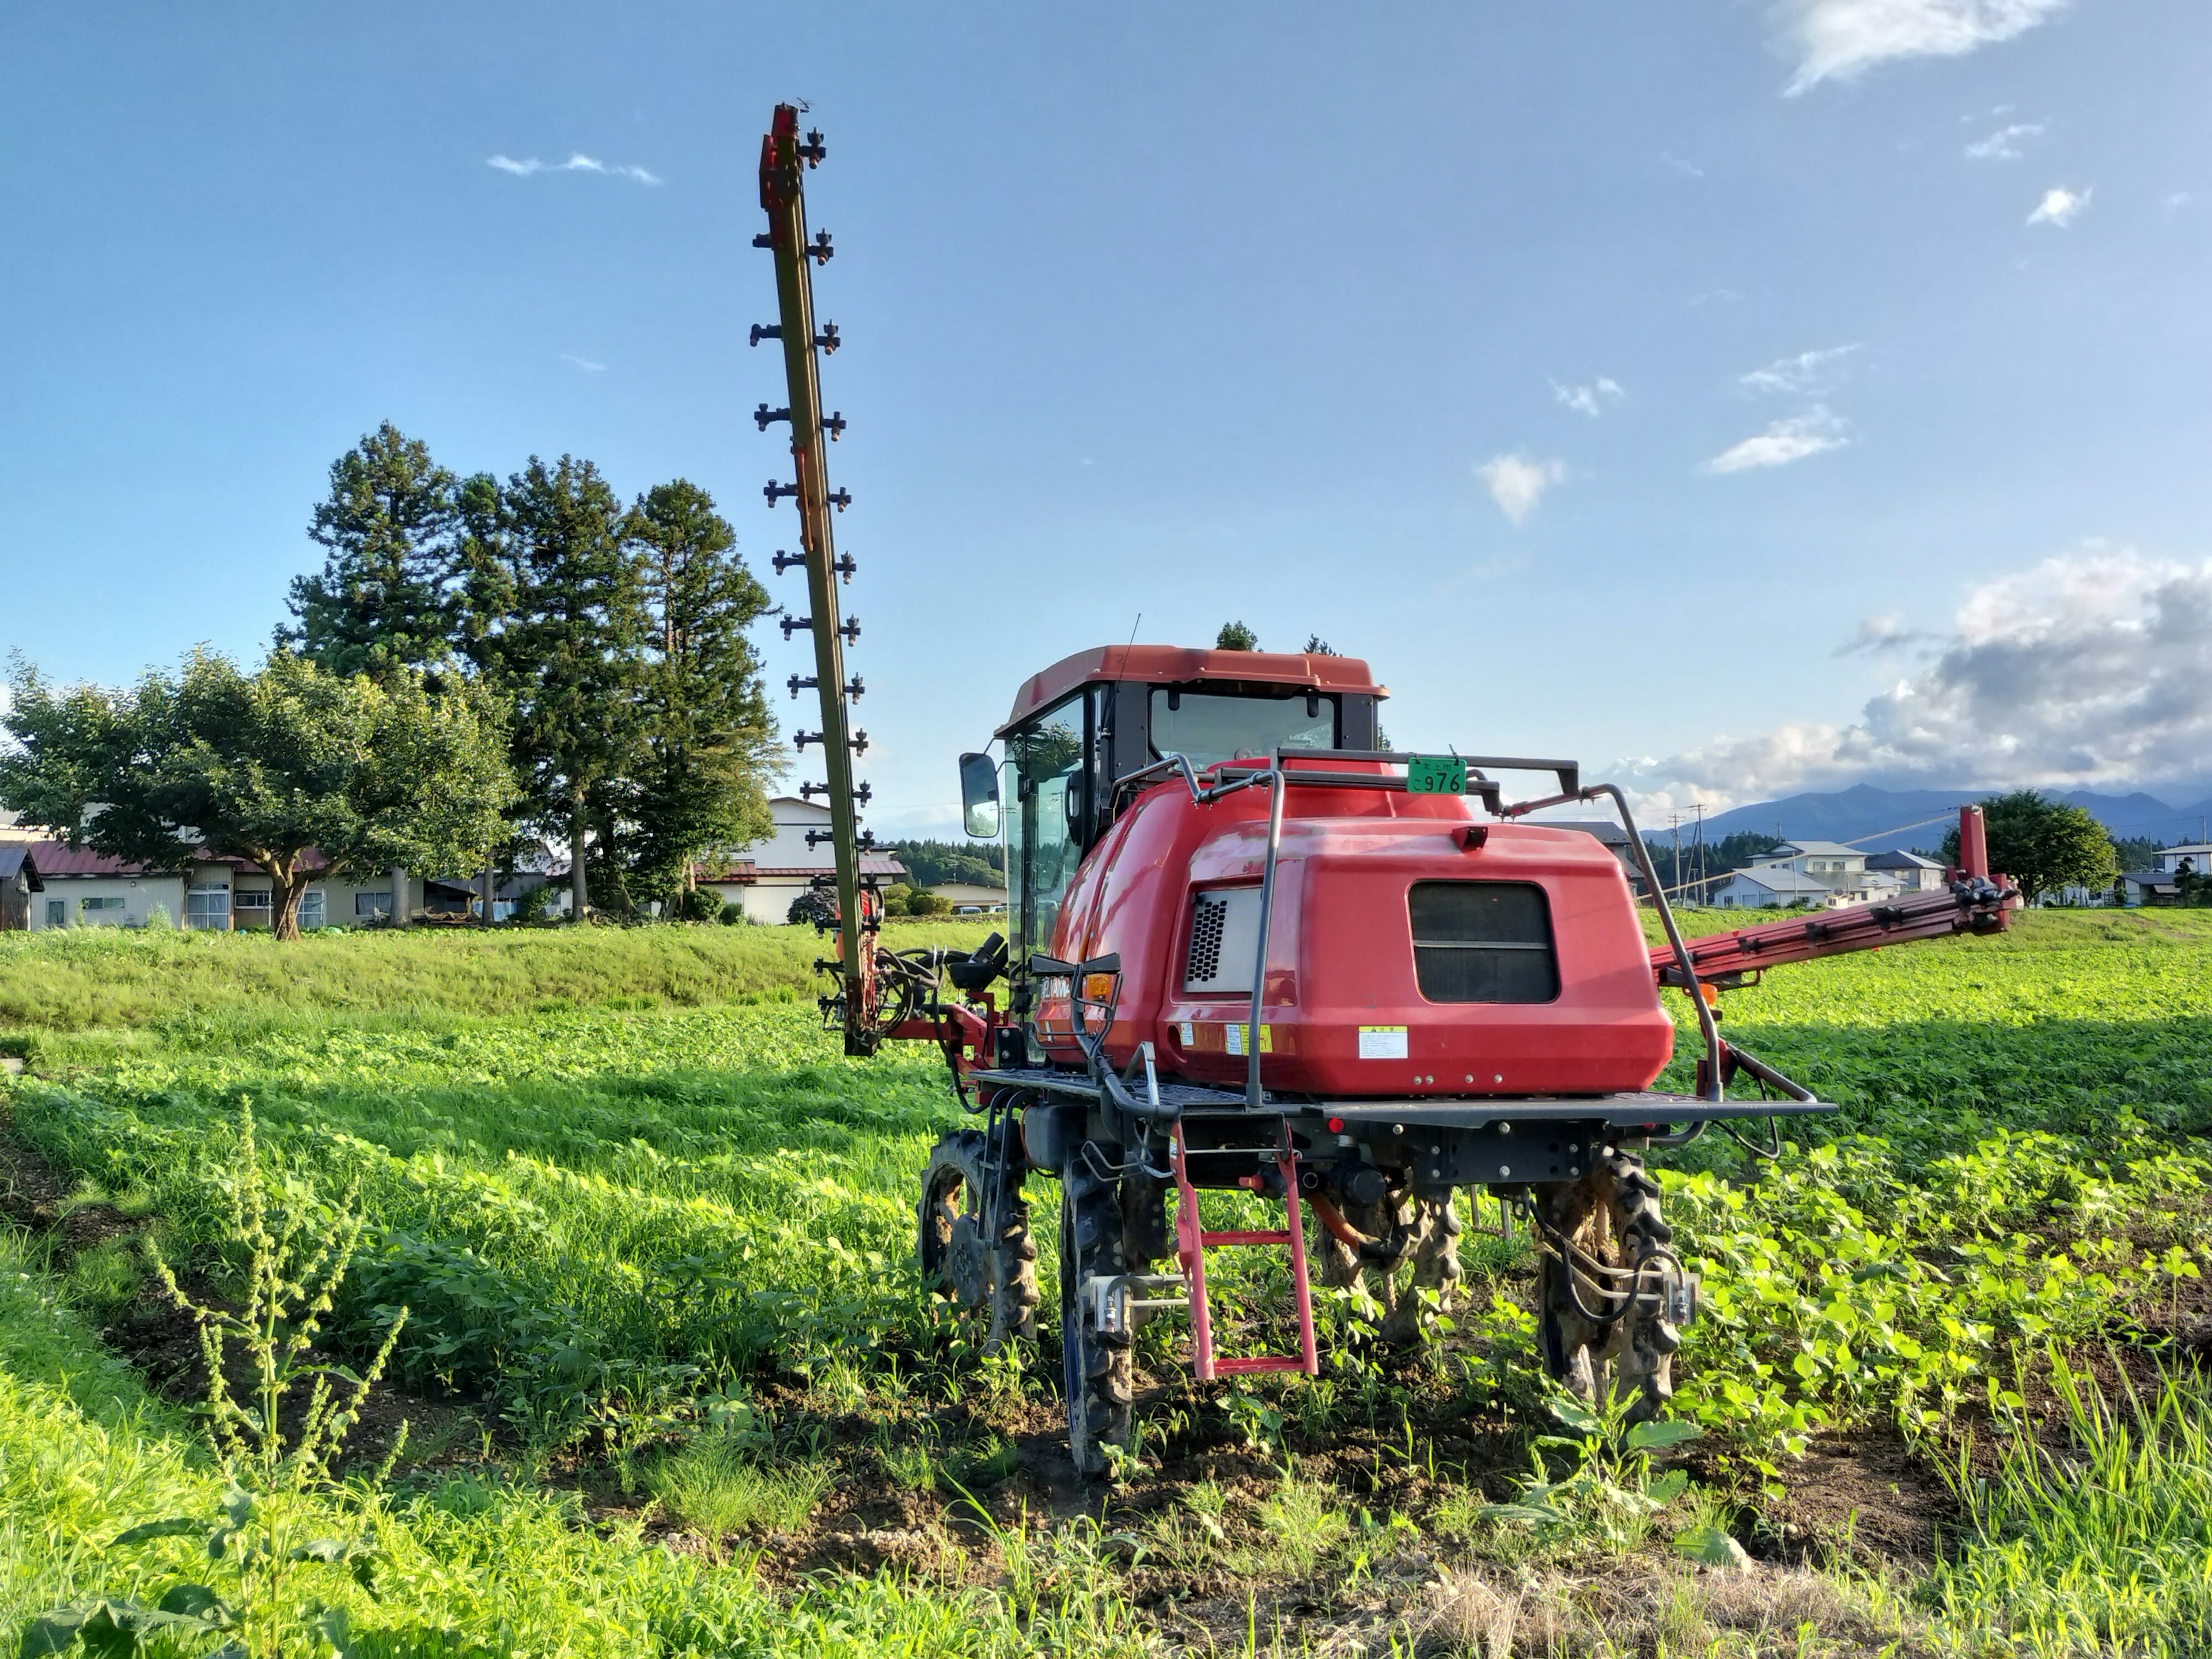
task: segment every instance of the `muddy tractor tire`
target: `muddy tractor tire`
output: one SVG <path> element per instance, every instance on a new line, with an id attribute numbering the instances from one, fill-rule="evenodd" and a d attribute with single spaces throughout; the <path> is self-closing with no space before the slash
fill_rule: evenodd
<path id="1" fill-rule="evenodd" d="M 1395 1346 L 1414 1346 L 1425 1340 L 1420 1291 L 1434 1291 L 1441 1305 L 1447 1305 L 1462 1274 L 1457 1247 L 1463 1227 L 1450 1194 L 1437 1197 L 1407 1197 L 1397 1202 L 1398 1236 L 1404 1239 L 1404 1249 L 1395 1263 L 1366 1262 L 1355 1249 L 1324 1231 L 1320 1232 L 1318 1255 L 1322 1282 L 1331 1288 L 1351 1288 L 1367 1277 L 1369 1291 L 1381 1308 L 1379 1340 Z M 1376 1239 L 1391 1234 L 1391 1199 L 1367 1205 L 1346 1202 L 1340 1206 L 1346 1222 L 1362 1233 Z M 1402 1291 L 1397 1282 L 1400 1268 L 1411 1262 L 1411 1282 Z"/>
<path id="2" fill-rule="evenodd" d="M 1030 1235 L 1029 1207 L 1021 1190 L 1023 1170 L 1019 1158 L 1010 1160 L 1001 1176 L 998 1236 L 989 1237 L 986 1210 L 996 1159 L 982 1132 L 964 1130 L 944 1135 L 931 1152 L 918 1211 L 918 1259 L 924 1282 L 952 1301 L 981 1328 L 982 1352 L 994 1355 L 1016 1339 L 1034 1339 L 1039 1297 L 1036 1276 L 1036 1246 Z"/>
<path id="3" fill-rule="evenodd" d="M 1097 1330 L 1081 1288 L 1086 1280 L 1112 1279 L 1136 1270 L 1124 1255 L 1124 1220 L 1118 1187 L 1099 1180 L 1081 1155 L 1070 1158 L 1062 1176 L 1059 1269 L 1064 1391 L 1071 1457 L 1078 1474 L 1086 1477 L 1105 1472 L 1108 1446 L 1128 1449 L 1133 1441 L 1133 1363 L 1129 1336 Z M 1120 1148 L 1101 1148 L 1108 1163 L 1119 1161 Z"/>
<path id="4" fill-rule="evenodd" d="M 1626 1401 L 1630 1423 L 1656 1416 L 1672 1397 L 1671 1365 L 1680 1337 L 1675 1318 L 1685 1311 L 1684 1276 L 1671 1248 L 1672 1232 L 1661 1217 L 1658 1186 L 1635 1156 L 1608 1146 L 1581 1180 L 1539 1186 L 1532 1191 L 1540 1220 L 1540 1335 L 1543 1362 L 1547 1373 L 1593 1407 Z M 1557 1247 L 1562 1238 L 1572 1243 L 1574 1260 Z"/>

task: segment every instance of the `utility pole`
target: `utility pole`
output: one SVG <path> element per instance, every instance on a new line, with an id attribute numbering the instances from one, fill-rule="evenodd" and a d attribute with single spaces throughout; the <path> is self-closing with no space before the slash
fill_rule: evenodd
<path id="1" fill-rule="evenodd" d="M 1692 805 L 1697 816 L 1694 847 L 1694 858 L 1698 885 L 1698 902 L 1701 907 L 1706 902 L 1707 896 L 1705 886 L 1706 871 L 1705 847 L 1703 833 L 1703 819 L 1704 804 L 1700 802 Z"/>

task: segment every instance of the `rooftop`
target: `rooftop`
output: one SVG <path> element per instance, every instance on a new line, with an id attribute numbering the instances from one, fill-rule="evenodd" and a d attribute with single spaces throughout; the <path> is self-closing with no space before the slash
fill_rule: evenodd
<path id="1" fill-rule="evenodd" d="M 1792 840 L 1783 842 L 1771 851 L 1770 855 L 1797 856 L 1810 855 L 1830 856 L 1864 856 L 1863 849 L 1830 841 L 1820 840 Z"/>
<path id="2" fill-rule="evenodd" d="M 1250 684 L 1310 688 L 1322 692 L 1367 693 L 1385 697 L 1388 690 L 1373 684 L 1367 664 L 1360 659 L 1330 655 L 1255 652 L 1133 644 L 1094 647 L 1068 656 L 1027 679 L 1017 692 L 1011 712 L 999 734 L 1085 684 L 1124 681 L 1184 686 Z"/>
<path id="3" fill-rule="evenodd" d="M 1730 872 L 1730 879 L 1741 878 L 1772 892 L 1798 892 L 1826 895 L 1830 890 L 1816 879 L 1799 873 L 1785 866 L 1760 866 Z"/>

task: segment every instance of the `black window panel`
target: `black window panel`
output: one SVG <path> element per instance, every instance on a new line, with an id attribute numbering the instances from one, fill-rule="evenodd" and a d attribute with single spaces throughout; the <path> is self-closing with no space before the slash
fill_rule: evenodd
<path id="1" fill-rule="evenodd" d="M 1408 896 L 1418 984 L 1424 998 L 1432 1002 L 1541 1003 L 1556 999 L 1560 986 L 1546 896 L 1540 886 L 1526 883 L 1441 881 L 1413 884 Z"/>

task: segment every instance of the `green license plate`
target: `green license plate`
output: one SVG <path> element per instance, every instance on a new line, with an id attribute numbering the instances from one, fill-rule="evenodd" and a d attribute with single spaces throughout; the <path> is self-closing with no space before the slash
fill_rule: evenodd
<path id="1" fill-rule="evenodd" d="M 1409 760 L 1407 781 L 1408 793 L 1461 794 L 1466 791 L 1467 769 L 1464 760 L 1455 757 L 1431 757 L 1417 756 Z"/>

